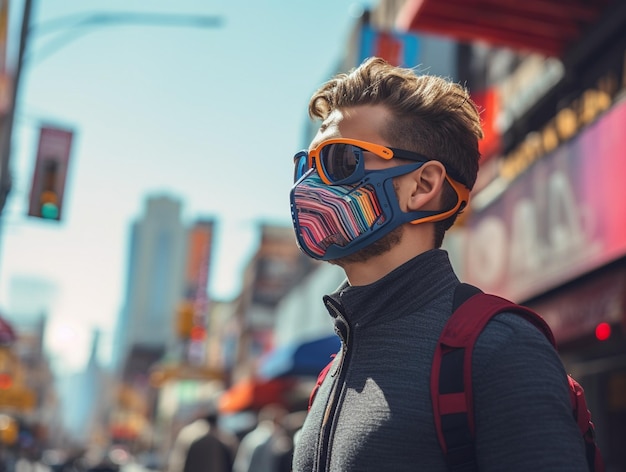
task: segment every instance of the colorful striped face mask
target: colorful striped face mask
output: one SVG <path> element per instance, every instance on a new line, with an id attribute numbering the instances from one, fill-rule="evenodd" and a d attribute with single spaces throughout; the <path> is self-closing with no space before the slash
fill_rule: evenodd
<path id="1" fill-rule="evenodd" d="M 321 260 L 334 260 L 349 255 L 381 238 L 395 228 L 402 224 L 415 218 L 415 213 L 405 213 L 400 210 L 393 186 L 392 178 L 412 171 L 420 167 L 421 163 L 395 167 L 387 170 L 367 172 L 365 178 L 357 185 L 325 185 L 315 170 L 310 171 L 293 186 L 291 193 L 291 213 L 297 240 L 300 247 L 310 257 Z"/>

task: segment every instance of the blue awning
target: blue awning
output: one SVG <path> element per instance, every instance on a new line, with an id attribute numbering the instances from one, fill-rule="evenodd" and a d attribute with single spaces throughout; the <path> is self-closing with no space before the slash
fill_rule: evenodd
<path id="1" fill-rule="evenodd" d="M 258 373 L 259 376 L 266 379 L 289 376 L 307 376 L 316 377 L 325 366 L 330 362 L 332 355 L 337 353 L 342 345 L 337 335 L 333 335 L 301 343 L 280 347 L 270 353 L 261 361 Z"/>

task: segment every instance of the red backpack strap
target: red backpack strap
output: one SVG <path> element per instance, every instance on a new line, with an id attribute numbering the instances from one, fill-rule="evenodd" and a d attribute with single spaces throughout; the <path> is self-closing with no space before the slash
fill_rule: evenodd
<path id="1" fill-rule="evenodd" d="M 575 379 L 568 375 L 570 391 L 570 398 L 574 417 L 583 436 L 585 444 L 587 460 L 590 470 L 594 472 L 603 472 L 606 468 L 601 454 L 595 439 L 595 427 L 591 419 L 591 414 L 587 406 L 583 388 Z"/>
<path id="2" fill-rule="evenodd" d="M 331 361 L 325 366 L 319 374 L 316 383 L 311 392 L 309 397 L 308 410 L 310 410 L 313 403 L 315 397 L 319 389 L 330 369 L 335 358 L 336 354 L 331 355 Z"/>
<path id="3" fill-rule="evenodd" d="M 460 284 L 455 291 L 454 311 L 442 331 L 434 353 L 431 375 L 431 394 L 436 431 L 449 471 L 468 472 L 476 470 L 474 443 L 474 425 L 471 356 L 476 341 L 487 323 L 496 315 L 502 312 L 513 312 L 526 318 L 541 330 L 554 346 L 554 338 L 548 326 L 542 318 L 531 310 L 499 297 L 486 294 L 474 287 L 466 284 Z"/>

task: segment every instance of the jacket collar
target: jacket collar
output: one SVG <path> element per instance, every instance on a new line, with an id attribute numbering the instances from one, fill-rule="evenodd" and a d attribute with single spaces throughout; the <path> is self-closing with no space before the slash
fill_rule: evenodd
<path id="1" fill-rule="evenodd" d="M 442 292 L 449 289 L 451 283 L 458 282 L 451 265 L 446 251 L 439 249 L 433 249 L 419 255 L 405 263 L 374 283 L 363 286 L 350 286 L 346 281 L 333 293 L 324 297 L 325 303 L 331 316 L 335 317 L 341 314 L 350 326 L 369 324 L 379 322 L 388 322 L 393 318 L 397 318 L 418 310 Z"/>

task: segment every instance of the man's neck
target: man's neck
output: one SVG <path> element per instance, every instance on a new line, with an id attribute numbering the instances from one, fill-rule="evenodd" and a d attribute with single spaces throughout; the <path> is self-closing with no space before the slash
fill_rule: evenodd
<path id="1" fill-rule="evenodd" d="M 379 280 L 394 270 L 415 257 L 433 248 L 432 244 L 420 244 L 415 241 L 410 241 L 409 238 L 403 238 L 402 242 L 397 245 L 389 251 L 379 256 L 376 256 L 364 262 L 357 262 L 345 264 L 343 268 L 346 274 L 347 279 L 351 286 L 362 286 L 371 284 Z"/>

